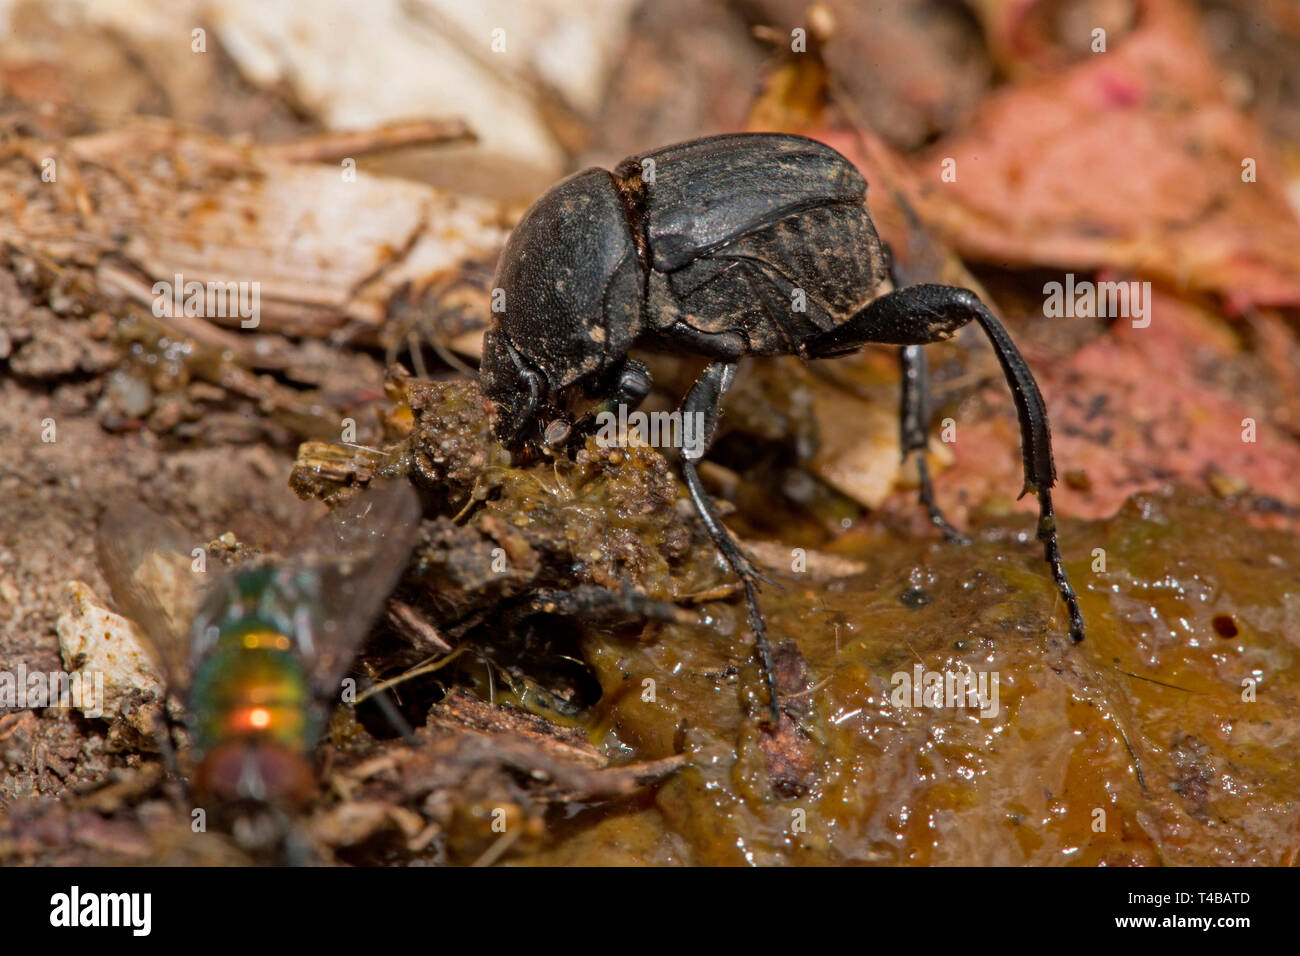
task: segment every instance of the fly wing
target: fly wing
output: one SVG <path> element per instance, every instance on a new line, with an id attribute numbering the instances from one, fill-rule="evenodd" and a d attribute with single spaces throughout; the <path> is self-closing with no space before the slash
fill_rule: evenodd
<path id="1" fill-rule="evenodd" d="M 313 627 L 298 629 L 295 637 L 312 676 L 312 684 L 323 697 L 333 696 L 341 679 L 387 598 L 396 585 L 419 534 L 422 509 L 417 494 L 407 480 L 400 480 L 369 488 L 345 506 L 323 519 L 288 561 L 288 573 L 305 573 L 318 578 L 320 607 Z"/>
<path id="2" fill-rule="evenodd" d="M 206 573 L 195 569 L 194 549 L 203 545 L 172 520 L 156 514 L 138 503 L 114 505 L 100 524 L 96 542 L 98 560 L 121 613 L 131 619 L 146 640 L 170 690 L 182 692 L 188 687 L 190 676 L 190 626 L 207 586 Z"/>

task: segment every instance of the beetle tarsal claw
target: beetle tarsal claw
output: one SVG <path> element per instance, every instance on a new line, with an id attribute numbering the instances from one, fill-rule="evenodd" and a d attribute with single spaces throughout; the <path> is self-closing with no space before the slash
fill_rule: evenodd
<path id="1" fill-rule="evenodd" d="M 752 581 L 756 590 L 760 590 L 760 584 L 769 585 L 778 589 L 783 589 L 783 585 L 760 570 L 757 564 L 742 551 L 738 550 L 733 566 L 733 570 L 740 578 Z"/>

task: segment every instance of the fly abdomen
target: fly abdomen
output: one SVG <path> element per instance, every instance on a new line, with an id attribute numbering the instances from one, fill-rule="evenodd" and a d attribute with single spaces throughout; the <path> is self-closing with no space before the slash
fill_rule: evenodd
<path id="1" fill-rule="evenodd" d="M 194 744 L 201 759 L 194 775 L 194 790 L 222 800 L 237 798 L 292 804 L 303 802 L 314 787 L 305 756 L 317 736 L 319 724 L 303 663 L 287 636 L 249 622 L 240 622 L 226 628 L 196 670 L 189 703 Z"/>

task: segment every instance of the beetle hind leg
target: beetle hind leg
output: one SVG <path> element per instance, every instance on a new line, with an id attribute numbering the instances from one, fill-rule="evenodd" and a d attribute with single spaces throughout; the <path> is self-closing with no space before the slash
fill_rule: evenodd
<path id="1" fill-rule="evenodd" d="M 695 507 L 718 550 L 741 580 L 745 593 L 748 623 L 754 637 L 755 651 L 769 698 L 769 717 L 772 728 L 779 726 L 779 703 L 771 660 L 771 648 L 767 635 L 765 619 L 758 601 L 759 582 L 774 583 L 764 576 L 747 556 L 719 518 L 700 480 L 694 460 L 709 448 L 716 428 L 721 398 L 734 378 L 736 366 L 735 362 L 716 361 L 709 365 L 684 399 L 681 409 L 683 415 L 696 414 L 701 416 L 703 441 L 694 458 L 683 451 L 681 458 L 681 469 L 686 486 Z"/>
<path id="2" fill-rule="evenodd" d="M 915 455 L 919 481 L 918 499 L 926 510 L 932 524 L 940 530 L 949 542 L 964 545 L 969 544 L 971 540 L 948 521 L 937 504 L 926 458 L 930 421 L 930 388 L 928 364 L 921 346 L 913 345 L 900 350 L 901 381 L 900 444 L 903 461 Z"/>
<path id="3" fill-rule="evenodd" d="M 993 346 L 1015 401 L 1021 432 L 1021 446 L 1025 483 L 1021 494 L 1035 493 L 1039 501 L 1038 539 L 1043 543 L 1045 559 L 1068 610 L 1071 637 L 1076 643 L 1084 638 L 1084 622 L 1076 595 L 1068 579 L 1060 554 L 1051 491 L 1056 479 L 1046 407 L 1030 369 L 1004 327 L 971 290 L 938 285 L 914 285 L 883 295 L 841 324 L 813 336 L 803 343 L 803 354 L 812 359 L 847 354 L 868 343 L 919 346 L 950 338 L 963 326 L 973 320 L 978 323 Z"/>

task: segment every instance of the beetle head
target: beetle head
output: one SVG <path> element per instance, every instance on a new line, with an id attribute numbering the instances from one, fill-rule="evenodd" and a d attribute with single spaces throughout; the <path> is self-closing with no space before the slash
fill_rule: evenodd
<path id="1" fill-rule="evenodd" d="M 604 379 L 611 368 L 624 358 L 641 329 L 640 305 L 644 279 L 628 211 L 610 173 L 592 168 L 563 180 L 535 202 L 512 231 L 499 261 L 493 285 L 501 300 L 493 302 L 493 324 L 485 337 L 480 376 L 484 394 L 496 404 L 495 436 L 509 447 L 546 447 L 548 425 L 572 420 L 567 406 L 577 393 Z M 556 426 L 551 432 L 552 445 L 562 427 Z"/>
<path id="2" fill-rule="evenodd" d="M 557 399 L 544 373 L 530 363 L 508 340 L 498 328 L 492 328 L 485 334 L 480 376 L 484 393 L 494 404 L 493 434 L 502 444 L 516 449 L 537 444 L 543 440 L 543 429 L 554 420 L 567 417 L 556 404 Z"/>

